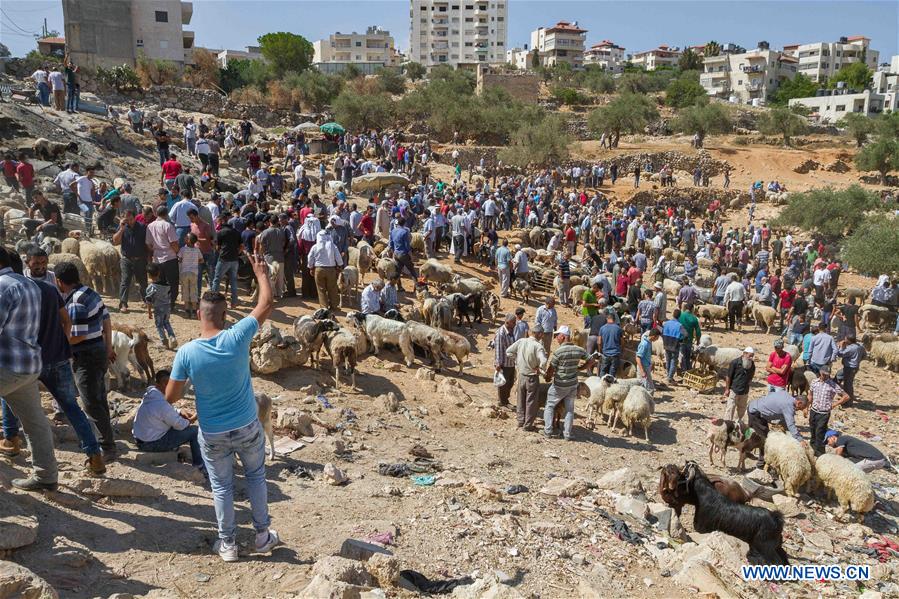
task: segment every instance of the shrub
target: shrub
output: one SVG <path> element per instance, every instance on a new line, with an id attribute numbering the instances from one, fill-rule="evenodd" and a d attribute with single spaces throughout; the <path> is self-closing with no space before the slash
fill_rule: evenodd
<path id="1" fill-rule="evenodd" d="M 385 68 L 381 68 L 376 73 L 377 82 L 381 91 L 392 94 L 397 95 L 404 93 L 405 89 L 405 79 L 399 72 L 393 69 Z"/>
<path id="2" fill-rule="evenodd" d="M 152 85 L 174 85 L 181 82 L 181 74 L 177 65 L 172 62 L 160 59 L 151 59 L 141 55 L 137 60 L 136 67 L 136 71 L 141 83 L 144 87 L 148 87 Z"/>
<path id="3" fill-rule="evenodd" d="M 560 115 L 552 115 L 535 124 L 526 124 L 522 126 L 513 134 L 510 146 L 501 150 L 498 155 L 505 163 L 521 167 L 527 167 L 528 165 L 543 166 L 557 165 L 568 158 L 570 139 L 567 133 L 565 120 Z"/>
<path id="4" fill-rule="evenodd" d="M 799 73 L 792 79 L 788 79 L 781 82 L 778 88 L 771 97 L 771 104 L 777 106 L 787 106 L 789 100 L 796 98 L 813 97 L 820 86 L 803 73 Z"/>
<path id="5" fill-rule="evenodd" d="M 426 74 L 426 68 L 422 64 L 415 62 L 409 62 L 404 65 L 403 68 L 405 75 L 412 81 L 416 81 L 422 79 Z"/>
<path id="6" fill-rule="evenodd" d="M 700 83 L 690 78 L 679 78 L 670 82 L 666 90 L 665 99 L 665 103 L 669 106 L 677 108 L 685 108 L 689 106 L 693 106 L 699 102 L 708 102 L 708 97 L 707 93 Z"/>
<path id="7" fill-rule="evenodd" d="M 120 92 L 135 91 L 141 89 L 141 79 L 135 71 L 130 65 L 125 64 L 107 69 L 98 66 L 96 72 L 96 78 L 99 83 Z"/>
<path id="8" fill-rule="evenodd" d="M 713 133 L 724 133 L 731 129 L 731 121 L 727 109 L 720 104 L 715 103 L 711 104 L 698 104 L 685 109 L 680 113 L 674 123 L 675 129 L 687 133 L 699 134 L 699 144 L 701 148 L 706 135 Z"/>
<path id="9" fill-rule="evenodd" d="M 782 135 L 785 146 L 790 144 L 791 137 L 802 134 L 807 130 L 806 121 L 800 116 L 786 108 L 780 107 L 776 107 L 763 114 L 759 122 L 759 128 L 762 133 Z"/>
<path id="10" fill-rule="evenodd" d="M 855 166 L 862 171 L 876 171 L 880 174 L 882 183 L 884 183 L 888 172 L 899 169 L 899 141 L 886 135 L 880 135 L 875 141 L 864 146 L 855 156 Z"/>
<path id="11" fill-rule="evenodd" d="M 360 94 L 350 89 L 344 89 L 334 101 L 332 107 L 336 120 L 348 130 L 360 131 L 364 130 L 385 128 L 391 124 L 393 109 L 392 102 L 389 96 L 383 93 L 367 94 Z"/>
<path id="12" fill-rule="evenodd" d="M 552 94 L 553 98 L 562 104 L 569 105 L 580 105 L 589 103 L 589 98 L 579 92 L 575 89 L 566 87 L 557 87 L 552 88 Z"/>
<path id="13" fill-rule="evenodd" d="M 224 91 L 229 92 L 252 85 L 259 90 L 265 89 L 268 83 L 273 77 L 270 67 L 264 61 L 236 59 L 228 61 L 228 68 L 220 70 L 220 84 Z"/>
<path id="14" fill-rule="evenodd" d="M 658 118 L 658 112 L 652 100 L 647 96 L 624 92 L 607 105 L 596 109 L 588 116 L 588 127 L 592 133 L 598 137 L 603 133 L 612 136 L 612 146 L 617 147 L 622 132 L 637 133 L 641 132 L 648 123 Z"/>
<path id="15" fill-rule="evenodd" d="M 221 73 L 216 56 L 206 49 L 200 48 L 196 48 L 193 53 L 194 64 L 186 67 L 183 76 L 185 82 L 195 87 L 208 89 L 212 88 L 214 89 L 219 87 Z"/>
<path id="16" fill-rule="evenodd" d="M 837 124 L 844 127 L 856 143 L 857 147 L 861 148 L 870 134 L 874 132 L 875 126 L 874 120 L 862 114 L 856 113 L 849 113 Z"/>
<path id="17" fill-rule="evenodd" d="M 821 234 L 830 239 L 836 239 L 853 232 L 860 222 L 860 215 L 868 211 L 883 211 L 883 205 L 877 195 L 864 189 L 857 184 L 845 189 L 837 190 L 830 188 L 815 189 L 805 192 L 791 195 L 788 205 L 774 221 L 775 226 L 794 226 Z"/>
<path id="18" fill-rule="evenodd" d="M 299 108 L 308 109 L 314 112 L 320 112 L 335 99 L 342 89 L 344 81 L 337 75 L 330 75 L 322 73 L 315 69 L 309 69 L 300 73 L 290 73 L 285 77 L 284 82 L 291 90 L 297 99 Z"/>
<path id="19" fill-rule="evenodd" d="M 842 255 L 849 265 L 867 275 L 876 275 L 888 273 L 895 276 L 899 271 L 899 221 L 894 217 L 867 217 L 862 223 L 846 240 L 842 251 Z"/>

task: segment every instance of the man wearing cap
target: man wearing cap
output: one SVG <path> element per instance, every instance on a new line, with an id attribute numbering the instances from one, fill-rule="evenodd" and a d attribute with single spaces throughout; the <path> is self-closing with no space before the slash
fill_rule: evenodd
<path id="1" fill-rule="evenodd" d="M 746 411 L 749 389 L 755 373 L 754 357 L 755 351 L 753 347 L 746 347 L 741 357 L 732 361 L 725 378 L 725 386 L 723 395 L 726 402 L 724 420 L 734 420 L 735 413 L 738 421 L 743 421 Z"/>
<path id="2" fill-rule="evenodd" d="M 766 369 L 768 373 L 767 382 L 769 391 L 773 391 L 776 389 L 786 389 L 791 379 L 792 373 L 792 356 L 784 350 L 784 344 L 783 340 L 778 338 L 774 342 L 774 351 L 769 355 Z"/>
<path id="3" fill-rule="evenodd" d="M 512 264 L 514 272 L 513 280 L 517 278 L 521 278 L 528 282 L 529 278 L 529 267 L 528 256 L 522 249 L 521 244 L 516 244 L 515 249 L 515 254 L 512 260 Z"/>
<path id="4" fill-rule="evenodd" d="M 550 351 L 552 340 L 552 333 L 556 329 L 558 322 L 557 312 L 555 308 L 555 299 L 551 296 L 547 296 L 543 304 L 537 310 L 535 316 L 535 327 L 534 332 L 538 332 L 542 333 L 542 343 L 547 355 Z"/>
<path id="5" fill-rule="evenodd" d="M 658 323 L 663 323 L 667 316 L 667 296 L 663 288 L 663 284 L 657 281 L 654 284 L 655 293 L 653 298 L 653 302 L 655 306 L 655 321 Z"/>
<path id="6" fill-rule="evenodd" d="M 515 377 L 515 358 L 507 355 L 507 350 L 515 341 L 516 316 L 512 314 L 506 314 L 503 325 L 499 327 L 495 335 L 494 342 L 495 355 L 494 364 L 496 372 L 501 372 L 506 382 L 497 388 L 498 396 L 498 405 L 504 407 L 509 405 L 509 397 Z"/>
<path id="7" fill-rule="evenodd" d="M 797 410 L 804 410 L 807 405 L 805 398 L 799 397 L 795 398 L 784 389 L 776 388 L 766 395 L 750 403 L 748 409 L 748 426 L 765 439 L 769 432 L 769 423 L 774 422 L 782 422 L 787 431 L 798 441 L 805 443 L 795 424 L 795 415 Z M 758 468 L 764 467 L 764 442 L 759 449 L 759 459 L 757 463 Z"/>
<path id="8" fill-rule="evenodd" d="M 539 373 L 545 368 L 547 361 L 547 354 L 541 339 L 545 334 L 536 329 L 530 336 L 516 341 L 506 350 L 506 356 L 515 359 L 515 368 L 518 374 L 517 389 L 518 396 L 517 407 L 517 426 L 527 431 L 535 430 L 534 423 L 539 407 Z M 551 331 L 545 335 L 552 335 Z"/>
<path id="9" fill-rule="evenodd" d="M 825 434 L 825 443 L 834 449 L 835 453 L 851 461 L 864 472 L 869 472 L 881 468 L 886 468 L 889 463 L 885 455 L 872 445 L 857 438 L 829 429 Z"/>
<path id="10" fill-rule="evenodd" d="M 664 322 L 662 326 L 662 338 L 665 352 L 667 377 L 667 384 L 671 385 L 675 383 L 674 377 L 676 372 L 680 346 L 685 340 L 687 336 L 687 331 L 680 321 L 680 309 L 675 309 L 672 317 Z"/>
<path id="11" fill-rule="evenodd" d="M 364 314 L 376 314 L 381 312 L 381 293 L 384 287 L 384 282 L 379 277 L 368 284 L 364 289 L 360 296 L 360 311 Z"/>
<path id="12" fill-rule="evenodd" d="M 824 454 L 825 437 L 832 409 L 842 405 L 849 400 L 849 396 L 830 376 L 830 365 L 819 367 L 817 380 L 813 381 L 807 393 L 807 397 L 810 404 L 809 424 L 811 431 L 811 442 L 816 455 Z"/>
<path id="13" fill-rule="evenodd" d="M 572 430 L 574 415 L 575 398 L 577 393 L 578 379 L 578 370 L 592 367 L 594 360 L 588 356 L 584 349 L 570 342 L 571 333 L 569 326 L 563 326 L 555 333 L 559 347 L 552 353 L 545 375 L 545 381 L 552 381 L 547 393 L 547 398 L 544 411 L 544 436 L 550 438 L 558 435 L 553 431 L 553 414 L 556 407 L 559 403 L 564 402 L 565 412 L 563 435 L 566 441 L 572 440 Z"/>

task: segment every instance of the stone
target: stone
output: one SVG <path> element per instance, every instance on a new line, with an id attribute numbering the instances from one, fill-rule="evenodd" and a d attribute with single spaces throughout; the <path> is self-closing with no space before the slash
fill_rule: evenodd
<path id="1" fill-rule="evenodd" d="M 431 381 L 435 380 L 435 372 L 432 368 L 422 367 L 416 371 L 415 379 L 423 381 Z"/>
<path id="2" fill-rule="evenodd" d="M 316 575 L 312 579 L 300 592 L 300 596 L 305 597 L 314 597 L 317 599 L 362 599 L 362 594 L 368 592 L 371 588 L 330 580 L 320 575 Z"/>
<path id="3" fill-rule="evenodd" d="M 349 480 L 346 474 L 341 470 L 329 462 L 324 465 L 323 473 L 327 482 L 332 485 L 337 486 L 345 484 Z"/>
<path id="4" fill-rule="evenodd" d="M 160 490 L 147 484 L 125 479 L 117 479 L 106 478 L 102 479 L 81 479 L 76 481 L 71 485 L 72 489 L 87 495 L 111 497 L 125 497 L 152 498 L 161 496 Z"/>
<path id="5" fill-rule="evenodd" d="M 348 583 L 353 585 L 370 587 L 375 585 L 375 580 L 368 571 L 365 564 L 363 562 L 340 556 L 328 556 L 317 561 L 312 568 L 312 572 L 313 576 L 321 576 L 331 581 Z"/>
<path id="6" fill-rule="evenodd" d="M 591 571 L 579 577 L 577 596 L 583 599 L 605 599 L 613 595 L 609 585 L 610 581 L 613 577 L 608 568 L 601 564 L 595 564 Z"/>
<path id="7" fill-rule="evenodd" d="M 502 494 L 500 490 L 497 486 L 475 479 L 470 479 L 465 485 L 466 489 L 480 499 L 495 501 L 502 501 Z"/>
<path id="8" fill-rule="evenodd" d="M 796 499 L 782 494 L 778 494 L 773 496 L 772 500 L 779 511 L 786 517 L 796 517 L 802 514 L 798 503 Z"/>
<path id="9" fill-rule="evenodd" d="M 44 580 L 25 567 L 10 561 L 0 560 L 0 597 L 20 597 L 30 599 L 58 599 L 59 596 L 55 589 Z"/>
<path id="10" fill-rule="evenodd" d="M 556 539 L 566 539 L 574 536 L 573 530 L 563 525 L 555 523 L 542 521 L 536 522 L 531 522 L 528 527 L 531 534 L 539 535 Z"/>
<path id="11" fill-rule="evenodd" d="M 390 392 L 381 395 L 377 398 L 377 402 L 381 405 L 383 411 L 389 413 L 396 413 L 399 409 L 399 400 L 394 392 Z"/>
<path id="12" fill-rule="evenodd" d="M 560 497 L 569 497 L 573 498 L 582 496 L 589 490 L 589 486 L 586 481 L 579 479 L 569 479 L 561 477 L 554 477 L 545 485 L 540 489 L 540 493 L 546 495 Z"/>
<path id="13" fill-rule="evenodd" d="M 858 596 L 858 599 L 882 599 L 883 595 L 881 592 L 878 592 L 871 589 L 866 590 Z"/>
<path id="14" fill-rule="evenodd" d="M 718 599 L 735 599 L 740 596 L 733 592 L 731 586 L 721 579 L 712 565 L 706 562 L 698 561 L 685 567 L 674 576 L 674 581 L 681 586 L 695 588 L 701 593 L 710 593 L 712 597 L 717 596 Z"/>
<path id="15" fill-rule="evenodd" d="M 313 423 L 313 418 L 308 412 L 302 411 L 296 408 L 287 407 L 279 409 L 275 421 L 275 427 L 286 429 L 300 436 L 314 436 Z"/>
<path id="16" fill-rule="evenodd" d="M 366 566 L 368 571 L 375 580 L 378 586 L 387 588 L 396 586 L 400 576 L 400 567 L 396 558 L 387 554 L 379 553 L 375 553 L 369 559 Z"/>
<path id="17" fill-rule="evenodd" d="M 345 443 L 338 438 L 334 437 L 329 437 L 326 443 L 326 448 L 335 455 L 339 455 L 343 454 L 346 450 Z"/>
<path id="18" fill-rule="evenodd" d="M 656 518 L 659 530 L 668 534 L 671 538 L 680 539 L 685 538 L 685 532 L 674 509 L 664 504 L 651 502 L 647 504 L 650 515 Z"/>
<path id="19" fill-rule="evenodd" d="M 648 505 L 643 501 L 636 498 L 625 496 L 621 496 L 616 500 L 615 509 L 619 514 L 630 516 L 639 520 L 645 520 L 649 513 Z"/>
<path id="20" fill-rule="evenodd" d="M 486 579 L 477 579 L 474 584 L 456 587 L 453 591 L 451 597 L 458 599 L 524 599 L 524 596 L 514 588 L 494 580 Z"/>
<path id="21" fill-rule="evenodd" d="M 0 551 L 11 550 L 16 549 L 30 545 L 36 541 L 38 529 L 38 521 L 36 517 L 22 514 L 11 515 L 0 518 Z"/>
<path id="22" fill-rule="evenodd" d="M 133 458 L 135 463 L 144 465 L 155 466 L 161 466 L 178 462 L 178 451 L 168 451 L 166 452 L 136 452 Z"/>
<path id="23" fill-rule="evenodd" d="M 597 482 L 597 487 L 600 489 L 614 492 L 622 495 L 643 496 L 645 493 L 642 483 L 637 475 L 629 468 L 626 467 L 605 473 Z"/>
<path id="24" fill-rule="evenodd" d="M 376 554 L 382 554 L 388 556 L 393 555 L 390 551 L 378 545 L 356 539 L 346 538 L 342 544 L 339 553 L 340 556 L 351 560 L 367 561 Z"/>

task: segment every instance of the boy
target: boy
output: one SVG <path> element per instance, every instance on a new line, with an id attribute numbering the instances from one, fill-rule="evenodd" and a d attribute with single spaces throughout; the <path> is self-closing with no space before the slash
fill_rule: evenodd
<path id="1" fill-rule="evenodd" d="M 199 266 L 203 261 L 202 254 L 196 246 L 198 238 L 194 233 L 190 233 L 185 237 L 186 244 L 178 251 L 178 258 L 180 265 L 180 284 L 187 318 L 194 314 L 198 306 L 198 288 Z"/>
<path id="2" fill-rule="evenodd" d="M 174 350 L 177 346 L 177 342 L 170 320 L 171 307 L 170 286 L 164 281 L 159 264 L 150 262 L 147 266 L 147 273 L 152 282 L 148 285 L 145 300 L 148 310 L 148 318 L 153 318 L 159 335 L 161 345 Z M 169 340 L 166 334 L 170 336 Z"/>
<path id="3" fill-rule="evenodd" d="M 190 424 L 196 421 L 196 416 L 186 411 L 178 411 L 165 400 L 164 391 L 168 383 L 170 371 L 166 369 L 156 371 L 154 385 L 148 386 L 135 416 L 132 432 L 139 450 L 147 452 L 165 452 L 174 450 L 186 443 L 190 444 L 192 465 L 203 468 L 204 464 L 201 454 L 198 439 L 198 426 Z"/>

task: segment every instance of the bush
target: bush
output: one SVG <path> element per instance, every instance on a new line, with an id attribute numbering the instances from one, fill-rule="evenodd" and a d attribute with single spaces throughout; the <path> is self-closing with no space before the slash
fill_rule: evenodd
<path id="1" fill-rule="evenodd" d="M 132 67 L 126 64 L 106 69 L 99 67 L 96 68 L 96 79 L 100 84 L 114 89 L 119 92 L 137 91 L 141 89 L 141 79 Z"/>
<path id="2" fill-rule="evenodd" d="M 778 88 L 771 97 L 771 104 L 777 106 L 787 106 L 789 99 L 809 97 L 813 97 L 819 88 L 819 85 L 813 81 L 806 75 L 802 73 L 798 73 L 793 79 L 788 79 L 781 82 Z"/>
<path id="3" fill-rule="evenodd" d="M 861 148 L 870 134 L 874 132 L 875 128 L 874 120 L 863 114 L 857 113 L 849 113 L 839 121 L 838 125 L 847 129 L 847 133 L 856 141 L 857 147 Z"/>
<path id="4" fill-rule="evenodd" d="M 426 74 L 426 68 L 422 64 L 415 62 L 409 62 L 404 65 L 403 68 L 405 75 L 412 81 L 416 81 L 422 79 Z"/>
<path id="5" fill-rule="evenodd" d="M 842 251 L 842 255 L 848 264 L 862 273 L 871 276 L 888 273 L 894 276 L 899 272 L 899 221 L 894 217 L 868 217 L 862 223 L 846 240 Z"/>
<path id="6" fill-rule="evenodd" d="M 759 122 L 759 128 L 762 133 L 771 134 L 782 135 L 785 146 L 790 144 L 791 137 L 804 133 L 807 129 L 806 122 L 803 118 L 790 110 L 782 107 L 776 107 L 763 114 Z"/>
<path id="7" fill-rule="evenodd" d="M 711 104 L 698 104 L 685 109 L 680 113 L 674 123 L 674 128 L 685 133 L 699 134 L 699 144 L 701 148 L 706 135 L 713 133 L 723 133 L 731 130 L 731 121 L 727 109 L 721 104 L 715 103 Z"/>
<path id="8" fill-rule="evenodd" d="M 581 88 L 585 88 L 595 93 L 611 93 L 615 91 L 616 87 L 615 80 L 612 75 L 596 65 L 589 65 L 582 71 L 576 73 L 573 79 L 575 85 Z"/>
<path id="9" fill-rule="evenodd" d="M 381 91 L 395 95 L 399 95 L 405 93 L 405 78 L 396 70 L 388 68 L 380 68 L 376 73 L 376 77 Z"/>
<path id="10" fill-rule="evenodd" d="M 665 103 L 669 106 L 677 108 L 684 108 L 695 105 L 699 102 L 708 102 L 708 97 L 707 92 L 699 83 L 691 78 L 679 78 L 670 82 L 666 90 L 665 99 Z"/>
<path id="11" fill-rule="evenodd" d="M 570 105 L 582 105 L 590 102 L 589 98 L 572 88 L 562 87 L 557 87 L 552 88 L 552 97 L 561 104 Z"/>
<path id="12" fill-rule="evenodd" d="M 150 59 L 144 56 L 140 56 L 137 60 L 136 72 L 142 85 L 147 88 L 153 85 L 175 85 L 181 82 L 181 74 L 177 65 L 172 62 L 160 59 Z"/>
<path id="13" fill-rule="evenodd" d="M 821 234 L 830 239 L 836 239 L 853 232 L 860 222 L 860 215 L 868 211 L 880 211 L 885 208 L 877 195 L 864 189 L 857 184 L 845 189 L 837 190 L 830 188 L 816 189 L 791 195 L 788 205 L 774 221 L 774 226 L 794 226 Z"/>
<path id="14" fill-rule="evenodd" d="M 335 99 L 342 89 L 344 81 L 337 75 L 330 75 L 322 73 L 315 69 L 309 69 L 300 73 L 289 73 L 284 80 L 284 84 L 292 90 L 292 94 L 296 99 L 298 108 L 310 110 L 314 112 L 320 112 Z"/>
<path id="15" fill-rule="evenodd" d="M 557 165 L 569 157 L 569 146 L 571 140 L 567 133 L 565 120 L 559 114 L 544 118 L 540 123 L 523 125 L 512 135 L 512 142 L 510 146 L 499 151 L 498 157 L 505 163 L 520 167 Z"/>
<path id="16" fill-rule="evenodd" d="M 899 141 L 886 135 L 881 135 L 873 142 L 864 146 L 855 156 L 855 165 L 861 171 L 877 171 L 881 177 L 881 182 L 885 183 L 886 176 L 890 171 L 899 169 Z"/>
<path id="17" fill-rule="evenodd" d="M 235 59 L 228 62 L 228 68 L 220 70 L 220 84 L 224 91 L 229 92 L 252 85 L 259 90 L 264 90 L 273 76 L 268 64 L 262 61 L 254 60 Z"/>
<path id="18" fill-rule="evenodd" d="M 350 89 L 344 89 L 334 101 L 332 107 L 335 118 L 340 123 L 348 130 L 361 131 L 385 128 L 391 124 L 393 113 L 393 106 L 390 98 L 386 93 L 360 94 Z"/>
<path id="19" fill-rule="evenodd" d="M 206 49 L 200 48 L 196 48 L 193 53 L 194 64 L 186 67 L 183 78 L 185 82 L 195 87 L 209 89 L 215 89 L 219 87 L 221 73 L 216 56 Z"/>

